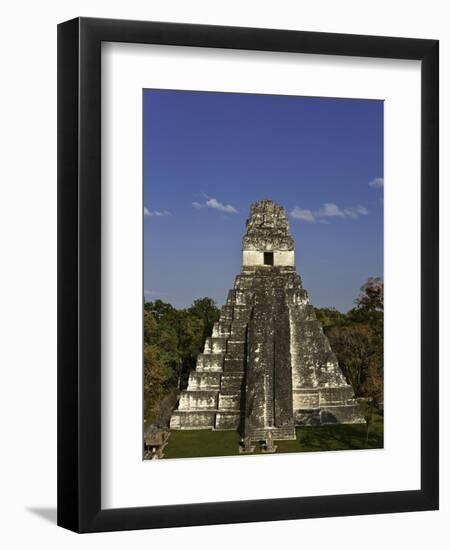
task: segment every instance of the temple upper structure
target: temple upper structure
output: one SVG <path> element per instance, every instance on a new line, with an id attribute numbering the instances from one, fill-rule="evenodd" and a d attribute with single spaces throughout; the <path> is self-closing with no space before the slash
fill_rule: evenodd
<path id="1" fill-rule="evenodd" d="M 295 248 L 284 209 L 270 200 L 263 200 L 252 204 L 242 245 L 242 267 L 210 337 L 206 339 L 203 353 L 198 356 L 196 369 L 190 373 L 187 389 L 181 392 L 178 407 L 173 413 L 170 422 L 171 429 L 191 429 L 240 430 L 242 436 L 250 440 L 295 438 L 295 426 L 340 423 L 364 423 L 351 386 L 342 374 L 337 361 L 295 268 Z"/>
<path id="2" fill-rule="evenodd" d="M 278 267 L 283 266 L 295 267 L 295 262 L 294 241 L 290 235 L 287 217 L 284 209 L 269 200 L 265 200 L 256 203 L 251 206 L 250 216 L 246 224 L 246 232 L 243 239 L 242 248 L 243 259 L 242 261 L 243 269 L 250 267 L 254 267 L 266 265 Z"/>

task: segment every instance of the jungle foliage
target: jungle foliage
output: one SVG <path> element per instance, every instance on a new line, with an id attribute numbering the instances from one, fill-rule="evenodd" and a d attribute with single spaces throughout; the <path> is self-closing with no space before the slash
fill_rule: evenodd
<path id="1" fill-rule="evenodd" d="M 323 328 L 338 359 L 341 370 L 353 387 L 357 397 L 364 397 L 377 406 L 383 401 L 383 323 L 384 289 L 382 279 L 370 277 L 362 287 L 353 309 L 344 314 L 333 308 L 316 308 L 316 316 L 321 321 Z"/>
<path id="2" fill-rule="evenodd" d="M 213 299 L 203 298 L 194 301 L 188 309 L 176 309 L 171 305 L 160 300 L 144 303 L 144 422 L 145 426 L 152 424 L 165 425 L 171 412 L 179 390 L 186 387 L 189 373 L 195 367 L 197 355 L 202 352 L 205 339 L 211 334 L 214 322 L 219 319 L 219 311 Z"/>

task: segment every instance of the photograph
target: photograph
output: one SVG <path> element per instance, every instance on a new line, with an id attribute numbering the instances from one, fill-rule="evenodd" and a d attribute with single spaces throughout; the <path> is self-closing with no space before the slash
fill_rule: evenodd
<path id="1" fill-rule="evenodd" d="M 383 384 L 384 378 L 383 344 L 384 166 L 384 104 L 383 100 L 156 89 L 142 90 L 143 206 L 143 460 L 382 449 L 384 430 Z"/>

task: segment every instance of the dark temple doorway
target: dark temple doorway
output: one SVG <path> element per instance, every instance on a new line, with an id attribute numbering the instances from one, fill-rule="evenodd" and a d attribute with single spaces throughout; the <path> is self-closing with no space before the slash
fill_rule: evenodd
<path id="1" fill-rule="evenodd" d="M 274 256 L 273 252 L 264 252 L 264 265 L 268 265 L 273 266 L 274 264 Z"/>

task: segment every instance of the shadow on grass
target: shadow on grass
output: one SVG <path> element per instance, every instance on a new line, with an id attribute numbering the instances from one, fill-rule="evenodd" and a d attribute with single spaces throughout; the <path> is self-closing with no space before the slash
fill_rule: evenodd
<path id="1" fill-rule="evenodd" d="M 369 429 L 368 438 L 366 424 L 338 424 L 334 425 L 298 427 L 296 431 L 296 440 L 288 441 L 277 441 L 277 453 L 302 452 L 372 449 L 383 448 L 383 417 L 381 413 L 376 413 Z M 239 445 L 240 437 L 237 431 L 190 430 L 188 431 L 172 431 L 167 445 L 164 451 L 164 458 L 185 458 L 239 455 Z"/>

